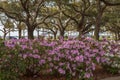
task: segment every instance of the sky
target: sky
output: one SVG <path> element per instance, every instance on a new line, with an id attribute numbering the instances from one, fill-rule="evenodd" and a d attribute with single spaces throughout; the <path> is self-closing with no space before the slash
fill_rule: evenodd
<path id="1" fill-rule="evenodd" d="M 18 31 L 13 31 L 15 32 L 10 32 L 10 36 L 14 36 L 18 38 Z M 78 36 L 78 33 L 77 32 L 73 32 L 72 31 L 71 36 Z M 0 36 L 4 37 L 3 36 L 4 34 L 1 30 L 0 32 Z M 34 36 L 37 36 L 37 31 L 34 31 Z M 3 26 L 0 22 L 0 29 L 4 28 L 3 27 Z M 105 35 L 105 33 L 101 33 L 100 35 Z M 26 30 L 25 36 L 27 36 L 27 32 Z M 44 33 L 40 32 L 40 35 Z M 9 33 L 6 35 L 9 36 Z M 92 32 L 92 34 L 93 34 L 93 33 Z M 107 33 L 107 35 L 108 35 L 108 34 Z"/>
<path id="2" fill-rule="evenodd" d="M 18 36 L 18 32 L 17 31 L 15 32 L 10 32 L 11 36 Z M 3 32 L 1 30 L 0 32 L 0 36 L 3 36 Z M 3 29 L 3 27 L 0 23 L 0 29 Z M 8 36 L 8 35 L 7 34 L 7 36 Z"/>
<path id="3" fill-rule="evenodd" d="M 18 31 L 13 31 L 15 32 L 10 32 L 10 36 L 18 36 Z M 0 32 L 0 36 L 3 36 L 4 34 L 1 30 Z M 3 29 L 3 27 L 0 23 L 0 29 L 4 30 Z M 37 32 L 35 30 L 34 35 L 37 36 Z M 26 31 L 25 36 L 27 36 L 27 32 Z M 6 35 L 9 36 L 9 33 Z"/>
<path id="4" fill-rule="evenodd" d="M 14 36 L 18 38 L 18 31 L 13 31 L 15 32 L 11 32 L 7 34 L 8 37 L 10 33 L 10 36 Z M 0 36 L 2 36 L 2 38 L 4 34 L 1 30 L 0 32 Z M 4 30 L 3 29 L 3 26 L 0 22 L 0 29 Z M 34 32 L 34 36 L 37 36 L 37 31 L 35 30 Z M 25 32 L 25 36 L 27 36 L 27 29 Z M 43 35 L 43 32 L 39 32 L 40 35 Z M 22 31 L 22 33 L 23 33 L 23 32 Z M 23 37 L 23 34 L 22 35 Z"/>
<path id="5" fill-rule="evenodd" d="M 13 31 L 15 32 L 10 32 L 10 36 L 14 36 L 18 38 L 18 31 Z M 73 32 L 72 31 L 71 36 L 75 36 L 76 35 L 77 37 L 78 33 Z M 0 36 L 2 36 L 3 38 L 4 33 L 0 31 Z M 37 36 L 37 31 L 34 31 L 34 36 Z M 3 27 L 0 23 L 0 29 L 4 28 Z M 27 36 L 27 32 L 26 30 L 25 36 Z M 40 32 L 40 35 L 44 33 Z M 9 36 L 9 33 L 6 35 Z M 67 32 L 66 34 L 68 35 Z"/>

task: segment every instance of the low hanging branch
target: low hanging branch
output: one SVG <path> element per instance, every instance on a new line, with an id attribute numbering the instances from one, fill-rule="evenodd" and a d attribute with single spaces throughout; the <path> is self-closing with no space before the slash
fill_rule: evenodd
<path id="1" fill-rule="evenodd" d="M 108 2 L 105 0 L 99 0 L 101 1 L 108 6 L 120 6 L 120 3 L 114 3 Z"/>

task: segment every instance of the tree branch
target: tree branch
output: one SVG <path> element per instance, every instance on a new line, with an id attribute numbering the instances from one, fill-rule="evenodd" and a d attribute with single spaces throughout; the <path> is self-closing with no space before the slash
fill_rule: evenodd
<path id="1" fill-rule="evenodd" d="M 114 3 L 108 2 L 104 0 L 99 0 L 101 1 L 108 6 L 120 6 L 120 3 Z"/>
<path id="2" fill-rule="evenodd" d="M 33 20 L 33 25 L 35 23 L 36 19 L 38 16 L 41 5 L 42 7 L 43 0 L 42 0 L 37 3 L 35 4 L 37 4 L 37 8 L 35 10 L 35 16 Z M 36 0 L 36 2 L 37 2 L 37 1 Z"/>
<path id="3" fill-rule="evenodd" d="M 10 18 L 17 20 L 17 21 L 21 21 L 24 22 L 25 20 L 22 18 L 22 16 L 20 16 L 21 15 L 15 12 L 7 11 L 7 10 L 5 10 L 4 8 L 0 7 L 0 10 L 1 12 L 4 12 L 5 15 Z M 15 16 L 11 15 L 14 14 Z M 17 17 L 16 17 L 17 16 Z"/>

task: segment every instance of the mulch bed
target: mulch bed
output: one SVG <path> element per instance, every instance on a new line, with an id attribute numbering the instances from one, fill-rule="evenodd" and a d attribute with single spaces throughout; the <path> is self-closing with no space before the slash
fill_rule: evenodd
<path id="1" fill-rule="evenodd" d="M 97 67 L 99 68 L 95 70 L 94 73 L 94 80 L 99 80 L 110 77 L 115 77 L 120 76 L 120 74 L 111 74 L 106 71 L 104 71 L 106 70 L 100 67 Z M 24 77 L 26 76 L 22 77 L 22 79 L 20 80 L 66 80 L 66 78 L 62 76 L 61 77 L 56 75 L 52 76 L 48 75 L 38 75 L 40 76 L 28 77 Z M 78 80 L 78 78 L 76 77 L 72 79 L 70 80 Z"/>
<path id="2" fill-rule="evenodd" d="M 94 73 L 94 77 L 95 79 L 93 80 L 100 80 L 105 78 L 114 77 L 120 76 L 120 74 L 113 74 L 109 73 L 104 69 L 98 69 L 100 70 L 96 70 Z"/>
<path id="3" fill-rule="evenodd" d="M 20 80 L 66 80 L 66 78 L 64 77 L 53 76 L 47 75 L 41 75 L 37 77 L 24 77 Z M 105 78 L 112 77 L 120 76 L 120 74 L 114 74 L 114 75 L 106 72 L 102 70 L 100 71 L 95 71 L 94 74 L 94 80 L 100 80 Z M 73 78 L 72 80 L 77 80 L 77 78 Z"/>

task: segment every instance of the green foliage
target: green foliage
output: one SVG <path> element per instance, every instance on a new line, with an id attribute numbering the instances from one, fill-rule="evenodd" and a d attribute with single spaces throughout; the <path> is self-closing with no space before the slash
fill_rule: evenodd
<path id="1" fill-rule="evenodd" d="M 106 71 L 112 74 L 118 74 L 119 68 L 117 67 L 113 67 L 110 65 L 105 65 L 103 66 L 106 70 Z"/>
<path id="2" fill-rule="evenodd" d="M 120 34 L 115 32 L 120 32 L 119 29 L 120 18 L 119 13 L 120 9 L 119 6 L 112 6 L 106 7 L 105 6 L 105 5 L 104 2 L 100 1 L 100 5 L 99 8 L 101 9 L 100 12 L 97 9 L 97 1 L 91 0 L 43 0 L 40 4 L 39 2 L 41 1 L 37 0 L 26 0 L 28 1 L 21 0 L 23 1 L 17 0 L 6 0 L 4 1 L 0 1 L 0 9 L 1 13 L 3 13 L 8 17 L 16 20 L 17 21 L 22 22 L 26 24 L 26 27 L 32 27 L 33 31 L 37 26 L 38 28 L 40 22 L 40 24 L 45 24 L 41 22 L 51 23 L 52 19 L 53 21 L 55 17 L 61 17 L 61 25 L 62 23 L 65 27 L 65 21 L 69 19 L 70 18 L 71 20 L 68 25 L 68 28 L 69 26 L 71 31 L 78 29 L 77 30 L 79 31 L 87 33 L 93 30 L 91 27 L 95 26 L 97 21 L 96 20 L 98 14 L 100 13 L 102 19 L 100 24 L 100 27 L 105 27 L 107 29 L 104 31 L 111 31 L 111 32 L 119 35 Z M 77 27 L 81 27 L 78 25 L 81 23 L 83 15 L 85 17 L 82 23 L 83 23 L 82 27 L 77 29 Z M 116 0 L 111 0 L 110 3 L 119 3 L 120 1 L 120 0 L 114 1 Z M 56 27 L 55 24 L 58 25 L 59 25 L 59 22 L 55 19 L 56 22 L 52 26 L 52 27 Z M 9 25 L 11 26 L 14 24 L 12 24 L 9 22 L 4 25 L 8 26 L 8 23 L 10 23 Z M 46 29 L 52 30 L 50 29 L 55 30 L 51 28 L 50 28 L 47 26 L 48 28 Z M 108 2 L 109 4 L 109 0 L 105 0 Z M 89 24 L 91 24 L 90 26 L 86 26 Z M 61 29 L 58 29 L 58 31 L 61 31 Z M 68 29 L 65 28 L 66 32 Z M 62 13 L 62 17 L 61 14 L 58 13 Z M 101 29 L 101 31 L 103 31 L 102 28 Z M 105 7 L 105 9 L 103 8 Z M 101 13 L 102 11 L 102 15 Z M 98 18 L 97 20 L 99 20 Z M 30 32 L 29 30 L 28 32 Z"/>
<path id="3" fill-rule="evenodd" d="M 16 80 L 20 79 L 18 78 L 20 74 L 18 74 L 22 72 L 23 74 L 24 71 L 22 67 L 26 64 L 23 64 L 22 60 L 19 58 L 18 53 L 16 50 L 12 51 L 11 49 L 11 51 L 6 47 L 2 45 L 2 47 L 0 48 L 2 48 L 0 57 L 1 61 L 0 66 L 1 64 L 0 69 L 0 76 L 1 80 Z"/>
<path id="4" fill-rule="evenodd" d="M 109 73 L 114 74 L 118 74 L 120 70 L 120 57 L 118 56 L 111 56 L 113 57 L 109 57 L 110 61 L 109 64 L 104 64 L 103 62 L 103 68 Z"/>
<path id="5" fill-rule="evenodd" d="M 16 45 L 13 49 L 5 46 L 6 42 L 5 44 L 2 42 L 0 42 L 0 80 L 21 80 L 21 77 L 24 76 L 33 77 L 35 75 L 39 74 L 40 70 L 47 67 L 48 66 L 44 66 L 44 65 L 40 67 L 39 64 L 39 59 L 36 59 L 32 57 L 31 58 L 32 54 L 28 57 L 24 57 L 27 56 L 28 56 L 27 53 L 29 53 L 29 54 L 33 52 L 33 50 L 29 49 L 22 50 L 20 46 L 18 45 Z M 44 51 L 46 48 L 42 46 L 36 46 L 39 44 L 34 43 L 34 47 L 33 45 L 32 48 L 36 48 L 37 47 L 41 52 L 45 53 Z M 27 44 L 26 42 L 26 44 L 30 46 L 30 44 Z M 23 54 L 25 53 L 27 54 L 26 55 Z"/>
<path id="6" fill-rule="evenodd" d="M 119 45 L 116 43 L 104 41 L 105 42 L 98 42 L 92 39 L 88 38 L 82 38 L 79 40 L 70 39 L 68 40 L 62 40 L 60 37 L 58 41 L 46 40 L 42 39 L 42 40 L 37 39 L 33 40 L 28 39 L 10 40 L 0 44 L 0 76 L 1 80 L 21 80 L 20 78 L 23 76 L 33 77 L 34 76 L 42 74 L 44 75 L 48 74 L 53 75 L 62 76 L 66 77 L 67 80 L 69 80 L 75 77 L 83 80 L 93 80 L 93 73 L 92 73 L 95 69 L 96 68 L 95 65 L 98 64 L 103 64 L 104 68 L 113 74 L 117 73 L 120 69 L 120 58 L 116 55 L 114 54 L 119 53 Z M 114 57 L 112 57 L 106 56 L 106 53 L 109 53 L 114 55 Z"/>
<path id="7" fill-rule="evenodd" d="M 21 23 L 16 27 L 19 29 L 25 30 L 26 28 L 26 26 L 23 22 Z"/>
<path id="8" fill-rule="evenodd" d="M 13 22 L 12 22 L 8 19 L 7 19 L 4 26 L 6 27 L 4 28 L 14 28 L 14 26 Z"/>

